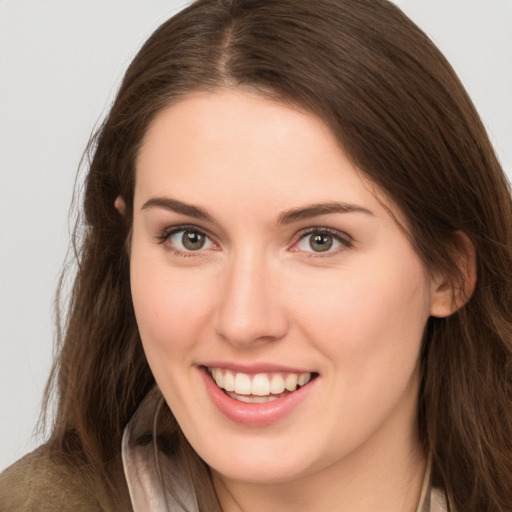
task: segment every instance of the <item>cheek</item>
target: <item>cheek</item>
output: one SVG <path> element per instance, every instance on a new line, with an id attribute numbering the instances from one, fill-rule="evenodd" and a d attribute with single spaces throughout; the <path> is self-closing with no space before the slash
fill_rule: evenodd
<path id="1" fill-rule="evenodd" d="M 192 272 L 177 272 L 160 258 L 151 259 L 134 250 L 131 259 L 131 280 L 132 298 L 140 334 L 149 362 L 161 364 L 165 361 L 169 363 L 180 360 L 199 338 L 201 330 L 209 313 L 209 280 Z"/>
<path id="2" fill-rule="evenodd" d="M 340 273 L 315 283 L 301 299 L 301 325 L 308 339 L 313 340 L 317 346 L 330 359 L 341 388 L 349 388 L 351 392 L 363 394 L 403 386 L 417 366 L 423 333 L 429 314 L 428 282 L 424 275 L 422 265 L 411 255 L 408 263 L 406 257 L 400 265 L 391 261 L 380 261 L 380 265 L 363 265 L 359 268 L 351 267 L 349 271 Z"/>
<path id="3" fill-rule="evenodd" d="M 320 284 L 323 289 L 309 287 L 313 294 L 311 302 L 304 307 L 305 311 L 309 310 L 312 318 L 317 317 L 317 328 L 324 327 L 325 335 L 336 333 L 343 339 L 357 347 L 381 344 L 388 340 L 403 344 L 413 341 L 421 334 L 429 314 L 430 307 L 428 281 L 416 256 L 405 252 L 399 262 L 395 257 L 384 254 L 378 261 L 367 261 L 363 258 L 355 265 Z"/>

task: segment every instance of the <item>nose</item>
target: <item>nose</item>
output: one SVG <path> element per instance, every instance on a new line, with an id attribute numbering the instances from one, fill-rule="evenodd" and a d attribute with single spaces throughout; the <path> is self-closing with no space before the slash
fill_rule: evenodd
<path id="1" fill-rule="evenodd" d="M 223 275 L 223 285 L 220 292 L 216 318 L 216 334 L 232 345 L 239 347 L 247 347 L 278 340 L 286 334 L 288 327 L 288 321 L 284 306 L 280 298 L 278 269 L 272 267 L 263 255 L 248 251 L 234 259 L 228 264 Z"/>

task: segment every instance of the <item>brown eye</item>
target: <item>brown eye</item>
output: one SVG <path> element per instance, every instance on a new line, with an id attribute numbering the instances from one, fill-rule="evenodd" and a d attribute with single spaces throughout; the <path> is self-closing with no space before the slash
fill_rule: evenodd
<path id="1" fill-rule="evenodd" d="M 327 251 L 332 247 L 333 243 L 333 236 L 326 234 L 315 234 L 309 236 L 309 245 L 312 250 L 316 252 L 323 252 Z"/>
<path id="2" fill-rule="evenodd" d="M 195 251 L 200 249 L 204 247 L 206 241 L 206 237 L 202 233 L 195 231 L 187 230 L 183 232 L 181 241 L 184 248 L 191 251 Z"/>
<path id="3" fill-rule="evenodd" d="M 181 229 L 177 229 L 167 234 L 162 237 L 162 242 L 164 242 L 178 252 L 183 253 L 197 252 L 202 250 L 206 250 L 215 248 L 215 244 L 213 242 L 205 233 L 198 229 L 191 227 L 182 227 Z"/>
<path id="4" fill-rule="evenodd" d="M 329 253 L 336 254 L 341 249 L 351 247 L 351 240 L 349 236 L 341 232 L 332 232 L 325 227 L 324 229 L 313 230 L 301 236 L 296 245 L 296 249 L 304 252 L 315 253 Z"/>

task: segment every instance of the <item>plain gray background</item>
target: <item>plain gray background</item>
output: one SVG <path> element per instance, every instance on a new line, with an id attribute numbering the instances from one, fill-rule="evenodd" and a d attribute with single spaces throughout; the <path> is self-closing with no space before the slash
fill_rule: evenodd
<path id="1" fill-rule="evenodd" d="M 53 298 L 60 270 L 65 259 L 69 238 L 68 215 L 76 171 L 90 134 L 110 104 L 123 72 L 140 45 L 159 24 L 187 2 L 166 0 L 0 0 L 0 471 L 40 442 L 43 437 L 34 435 L 42 394 L 52 359 L 53 327 Z M 406 13 L 428 33 L 452 63 L 466 86 L 484 120 L 505 169 L 512 177 L 512 0 L 396 0 Z"/>

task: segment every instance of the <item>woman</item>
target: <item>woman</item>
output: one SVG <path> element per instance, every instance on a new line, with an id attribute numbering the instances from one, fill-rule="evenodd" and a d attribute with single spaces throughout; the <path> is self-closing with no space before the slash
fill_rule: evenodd
<path id="1" fill-rule="evenodd" d="M 3 508 L 18 510 L 218 510 L 457 511 L 508 510 L 512 501 L 510 334 L 511 205 L 507 184 L 477 113 L 448 63 L 423 33 L 394 6 L 384 1 L 201 1 L 182 11 L 155 32 L 130 65 L 110 113 L 91 144 L 92 160 L 85 187 L 83 224 L 76 229 L 80 264 L 54 379 L 60 399 L 53 434 L 48 443 L 7 470 L 0 486 Z"/>

